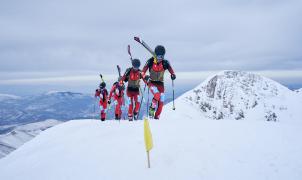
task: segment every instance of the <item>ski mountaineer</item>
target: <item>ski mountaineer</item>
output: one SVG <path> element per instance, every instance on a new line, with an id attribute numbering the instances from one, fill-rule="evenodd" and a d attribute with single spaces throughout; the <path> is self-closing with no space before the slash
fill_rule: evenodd
<path id="1" fill-rule="evenodd" d="M 146 83 L 141 72 L 141 71 L 139 68 L 141 64 L 139 59 L 133 59 L 132 62 L 132 67 L 127 69 L 123 76 L 121 78 L 121 83 L 126 82 L 128 82 L 127 89 L 128 102 L 130 102 L 129 104 L 128 113 L 128 117 L 129 121 L 133 121 L 133 117 L 136 121 L 138 117 L 137 117 L 139 109 L 140 109 L 140 102 L 138 101 L 140 92 L 140 79 L 144 79 L 142 80 Z"/>
<path id="2" fill-rule="evenodd" d="M 153 94 L 153 98 L 151 104 L 149 108 L 149 115 L 150 117 L 154 117 L 154 119 L 159 119 L 161 114 L 164 103 L 165 98 L 164 91 L 165 91 L 164 86 L 164 74 L 167 69 L 169 71 L 171 75 L 171 79 L 173 80 L 177 79 L 173 69 L 170 64 L 168 60 L 164 59 L 165 51 L 166 53 L 164 46 L 160 45 L 156 46 L 155 51 L 156 58 L 152 57 L 148 60 L 143 68 L 142 73 L 144 77 L 146 72 L 149 68 L 149 73 L 150 77 L 148 85 L 152 94 Z M 156 112 L 155 113 L 156 106 L 157 108 Z"/>
<path id="3" fill-rule="evenodd" d="M 115 118 L 116 120 L 120 120 L 122 115 L 122 112 L 121 107 L 125 104 L 124 101 L 124 88 L 125 90 L 124 84 L 120 81 L 120 77 L 119 80 L 112 85 L 114 86 L 112 86 L 108 100 L 108 104 L 110 105 L 111 104 L 111 100 L 112 96 L 114 98 L 115 110 Z"/>
<path id="4" fill-rule="evenodd" d="M 108 96 L 108 92 L 106 88 L 104 87 L 106 87 L 106 83 L 105 82 L 101 82 L 99 86 L 99 89 L 96 89 L 95 94 L 95 98 L 99 98 L 99 102 L 100 112 L 101 110 L 100 114 L 100 117 L 102 121 L 105 121 L 106 117 L 107 105 Z"/>

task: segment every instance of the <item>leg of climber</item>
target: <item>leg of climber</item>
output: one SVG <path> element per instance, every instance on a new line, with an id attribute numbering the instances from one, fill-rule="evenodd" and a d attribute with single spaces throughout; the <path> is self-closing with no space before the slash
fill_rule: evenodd
<path id="1" fill-rule="evenodd" d="M 134 97 L 135 106 L 134 111 L 134 119 L 136 120 L 140 117 L 137 117 L 140 106 L 140 102 L 138 101 L 139 97 L 139 96 L 137 93 Z"/>
<path id="2" fill-rule="evenodd" d="M 122 115 L 122 110 L 121 109 L 123 102 L 123 98 L 122 97 L 118 97 L 117 102 L 116 109 L 117 119 L 120 120 Z"/>
<path id="3" fill-rule="evenodd" d="M 133 97 L 131 96 L 129 96 L 128 92 L 127 94 L 130 102 L 128 110 L 128 117 L 129 121 L 132 121 L 133 119 Z"/>
<path id="4" fill-rule="evenodd" d="M 150 83 L 149 86 L 150 90 L 153 95 L 153 97 L 152 101 L 150 105 L 149 112 L 149 116 L 153 118 L 155 115 L 155 111 L 159 101 L 160 101 L 160 98 L 161 94 L 157 86 L 157 85 Z"/>

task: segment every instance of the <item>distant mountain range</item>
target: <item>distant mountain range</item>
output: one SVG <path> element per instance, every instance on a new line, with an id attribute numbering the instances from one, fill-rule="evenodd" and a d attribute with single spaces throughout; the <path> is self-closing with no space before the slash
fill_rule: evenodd
<path id="1" fill-rule="evenodd" d="M 3 134 L 9 132 L 14 128 L 20 125 L 37 122 L 43 121 L 47 119 L 56 119 L 62 121 L 73 119 L 83 119 L 88 118 L 95 119 L 93 118 L 99 119 L 98 103 L 94 96 L 90 94 L 85 94 L 73 92 L 68 92 L 52 91 L 42 94 L 21 97 L 13 95 L 4 94 L 0 94 L 0 134 Z M 107 115 L 107 119 L 113 119 L 114 115 L 114 105 L 112 104 L 108 110 Z M 144 97 L 143 105 L 141 109 L 141 116 L 145 114 L 146 110 L 147 97 Z M 127 107 L 123 107 L 123 118 L 127 120 Z M 166 96 L 168 97 L 165 102 L 171 101 L 171 96 Z"/>
<path id="2" fill-rule="evenodd" d="M 79 93 L 67 92 L 49 92 L 44 94 L 38 95 L 21 97 L 10 95 L 0 95 L 0 126 L 15 125 L 31 123 L 41 121 L 48 119 L 54 119 L 65 120 L 81 118 L 90 118 L 94 117 L 94 108 L 95 99 L 91 95 L 87 95 Z M 0 134 L 6 129 L 2 128 L 2 132 L 0 128 Z"/>

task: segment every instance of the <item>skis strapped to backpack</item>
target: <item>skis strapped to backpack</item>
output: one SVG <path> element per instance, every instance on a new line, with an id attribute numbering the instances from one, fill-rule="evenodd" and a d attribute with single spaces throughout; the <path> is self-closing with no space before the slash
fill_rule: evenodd
<path id="1" fill-rule="evenodd" d="M 141 44 L 146 49 L 150 52 L 154 59 L 154 62 L 157 63 L 157 57 L 155 53 L 147 44 L 148 43 L 146 43 L 138 37 L 134 37 L 134 40 Z"/>
<path id="2" fill-rule="evenodd" d="M 117 67 L 119 78 L 123 77 L 121 75 L 121 69 L 119 65 L 117 65 Z"/>
<path id="3" fill-rule="evenodd" d="M 132 55 L 130 49 L 130 45 L 128 45 L 128 53 L 130 56 L 130 60 L 132 61 L 133 60 Z"/>
<path id="4" fill-rule="evenodd" d="M 104 82 L 105 82 L 103 78 L 102 74 L 100 74 L 101 81 Z"/>

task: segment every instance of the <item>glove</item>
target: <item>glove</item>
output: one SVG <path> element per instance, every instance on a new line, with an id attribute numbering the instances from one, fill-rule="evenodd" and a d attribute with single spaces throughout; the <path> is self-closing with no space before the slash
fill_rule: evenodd
<path id="1" fill-rule="evenodd" d="M 176 75 L 175 74 L 171 74 L 171 79 L 174 80 L 176 79 Z"/>
<path id="2" fill-rule="evenodd" d="M 149 74 L 148 76 L 147 74 L 144 78 L 145 81 L 148 82 L 150 78 Z"/>
<path id="3" fill-rule="evenodd" d="M 111 100 L 108 100 L 108 104 L 110 105 L 111 104 Z"/>

